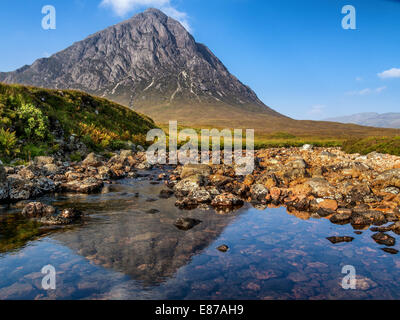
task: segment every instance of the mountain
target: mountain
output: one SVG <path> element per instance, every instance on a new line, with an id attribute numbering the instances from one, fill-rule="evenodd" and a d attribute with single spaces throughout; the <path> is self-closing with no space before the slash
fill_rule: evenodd
<path id="1" fill-rule="evenodd" d="M 13 72 L 0 73 L 0 81 L 7 83 L 17 83 L 41 87 L 60 89 L 76 89 L 107 98 L 149 115 L 160 121 L 172 120 L 170 112 L 159 112 L 173 109 L 179 116 L 179 110 L 195 106 L 198 112 L 204 116 L 210 108 L 232 108 L 266 114 L 270 116 L 284 117 L 263 104 L 252 90 L 233 76 L 216 56 L 204 45 L 196 42 L 180 23 L 156 9 L 149 9 L 130 19 L 94 34 L 62 51 L 48 58 L 39 59 L 30 66 L 25 66 Z"/>
<path id="2" fill-rule="evenodd" d="M 372 113 L 360 113 L 347 116 L 338 117 L 326 119 L 326 121 L 338 122 L 343 123 L 351 123 L 366 126 L 385 128 L 395 128 L 400 129 L 400 113 L 386 113 L 382 114 L 376 113 L 370 112 Z"/>
<path id="3" fill-rule="evenodd" d="M 249 87 L 241 83 L 205 45 L 196 42 L 180 23 L 156 9 L 149 9 L 132 17 L 132 18 L 96 33 L 83 40 L 48 58 L 39 59 L 30 66 L 25 66 L 13 72 L 0 73 L 0 82 L 11 84 L 15 83 L 55 89 L 77 89 L 98 96 L 106 98 L 149 116 L 162 126 L 172 120 L 177 120 L 180 126 L 224 128 L 254 128 L 257 136 L 262 138 L 275 133 L 288 133 L 301 137 L 345 137 L 379 135 L 400 135 L 400 130 L 380 129 L 373 129 L 352 124 L 294 120 L 284 116 L 266 106 Z"/>

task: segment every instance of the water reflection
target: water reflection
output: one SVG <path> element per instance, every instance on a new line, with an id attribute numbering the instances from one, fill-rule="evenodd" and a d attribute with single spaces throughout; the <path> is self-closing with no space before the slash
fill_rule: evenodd
<path id="1" fill-rule="evenodd" d="M 327 219 L 316 219 L 308 214 L 297 212 L 287 213 L 284 208 L 253 208 L 249 205 L 229 214 L 219 214 L 212 210 L 202 210 L 182 211 L 175 207 L 175 199 L 160 199 L 158 195 L 163 186 L 151 184 L 145 181 L 127 181 L 111 186 L 104 194 L 85 196 L 72 195 L 41 199 L 62 208 L 73 205 L 85 211 L 88 217 L 83 223 L 66 229 L 46 230 L 35 223 L 21 220 L 13 220 L 9 214 L 17 211 L 7 210 L 0 221 L 0 245 L 3 253 L 0 257 L 0 299 L 358 299 L 400 299 L 400 285 L 397 281 L 400 275 L 400 264 L 399 257 L 383 251 L 384 246 L 377 245 L 371 237 L 373 232 L 367 229 L 357 233 L 350 225 L 334 225 Z M 45 291 L 41 289 L 41 268 L 48 264 L 55 265 L 57 272 L 57 291 Z M 340 284 L 344 276 L 341 272 L 344 265 L 353 265 L 357 270 L 358 290 L 344 290 Z M 174 223 L 178 217 L 189 217 L 203 221 L 192 229 L 184 232 L 175 227 Z M 332 243 L 332 238 L 354 237 L 352 242 Z M 216 249 L 224 243 L 230 249 L 224 253 Z M 388 232 L 397 239 L 398 235 Z"/>
<path id="2" fill-rule="evenodd" d="M 96 219 L 82 228 L 73 232 L 56 234 L 53 238 L 98 265 L 121 272 L 140 282 L 145 286 L 154 286 L 174 275 L 178 269 L 189 263 L 192 257 L 200 253 L 211 244 L 232 221 L 240 214 L 240 210 L 223 216 L 217 214 L 212 210 L 200 210 L 182 211 L 175 207 L 175 199 L 158 199 L 157 196 L 164 187 L 157 185 L 151 185 L 146 182 L 141 182 L 133 187 L 124 185 L 113 186 L 113 192 L 108 195 L 81 198 L 77 197 L 64 201 L 54 202 L 55 205 L 70 206 L 69 202 L 73 202 L 75 206 L 91 211 L 91 219 Z M 180 217 L 188 217 L 200 220 L 201 223 L 186 231 L 180 230 L 173 224 Z M 139 189 L 141 193 L 132 199 L 132 194 Z M 97 210 L 109 212 L 106 217 L 100 217 L 102 213 Z M 125 197 L 131 200 L 123 200 Z"/>

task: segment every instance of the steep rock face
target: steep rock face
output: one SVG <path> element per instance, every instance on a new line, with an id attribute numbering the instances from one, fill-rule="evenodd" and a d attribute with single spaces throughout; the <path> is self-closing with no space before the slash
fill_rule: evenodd
<path id="1" fill-rule="evenodd" d="M 206 106 L 219 107 L 234 107 L 244 111 L 259 112 L 278 117 L 283 117 L 263 104 L 252 90 L 232 75 L 222 63 L 205 45 L 197 43 L 180 23 L 156 9 L 148 9 L 143 13 L 136 15 L 130 19 L 94 34 L 62 51 L 48 58 L 39 59 L 30 66 L 26 66 L 13 72 L 0 73 L 0 81 L 8 83 L 19 83 L 43 87 L 77 89 L 108 98 L 138 110 L 157 117 L 161 108 L 191 106 L 201 107 Z"/>

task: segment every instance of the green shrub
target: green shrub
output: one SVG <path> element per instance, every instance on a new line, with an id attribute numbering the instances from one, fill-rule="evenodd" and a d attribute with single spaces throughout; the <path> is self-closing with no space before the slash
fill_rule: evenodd
<path id="1" fill-rule="evenodd" d="M 0 130 L 0 155 L 3 159 L 7 159 L 12 156 L 16 155 L 19 151 L 19 150 L 16 145 L 17 145 L 17 138 L 15 134 L 15 132 L 10 132 L 10 129 L 4 130 L 6 129 L 2 128 Z"/>
<path id="2" fill-rule="evenodd" d="M 48 150 L 47 145 L 43 144 L 35 144 L 31 143 L 26 145 L 22 148 L 22 153 L 24 157 L 27 161 L 29 161 L 38 156 L 44 156 L 48 154 L 49 153 Z"/>
<path id="3" fill-rule="evenodd" d="M 70 160 L 74 162 L 78 162 L 82 161 L 82 156 L 79 152 L 75 152 L 70 155 Z"/>
<path id="4" fill-rule="evenodd" d="M 24 125 L 24 131 L 28 139 L 37 139 L 35 140 L 45 139 L 48 132 L 48 120 L 46 116 L 44 116 L 41 110 L 37 108 L 32 104 L 26 103 L 22 103 L 17 110 L 18 118 L 23 121 Z"/>

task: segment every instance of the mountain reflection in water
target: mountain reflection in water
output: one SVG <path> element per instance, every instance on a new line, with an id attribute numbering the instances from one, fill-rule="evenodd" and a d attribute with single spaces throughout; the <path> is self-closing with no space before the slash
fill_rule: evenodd
<path id="1" fill-rule="evenodd" d="M 40 199 L 61 208 L 73 206 L 82 209 L 86 214 L 85 222 L 67 228 L 50 230 L 41 227 L 34 223 L 11 218 L 18 209 L 12 206 L 1 213 L 0 234 L 0 299 L 400 299 L 400 265 L 399 256 L 385 252 L 371 237 L 374 233 L 368 229 L 356 233 L 350 225 L 334 225 L 327 219 L 316 219 L 308 214 L 297 212 L 287 213 L 285 208 L 253 208 L 248 204 L 234 212 L 220 214 L 212 210 L 201 210 L 183 211 L 175 207 L 175 198 L 162 199 L 157 196 L 164 187 L 161 183 L 155 185 L 148 181 L 123 180 L 106 188 L 106 192 L 96 195 L 65 195 Z M 49 263 L 57 269 L 57 290 L 47 292 L 41 288 L 41 268 Z M 343 279 L 342 268 L 347 265 L 355 266 L 357 276 L 357 290 L 344 290 L 341 285 Z M 179 217 L 188 217 L 201 220 L 200 224 L 187 231 L 180 230 L 173 225 Z M 327 237 L 353 237 L 353 242 L 331 243 Z M 230 248 L 224 253 L 217 250 L 220 245 L 226 245 Z M 390 233 L 397 240 L 399 235 Z"/>

